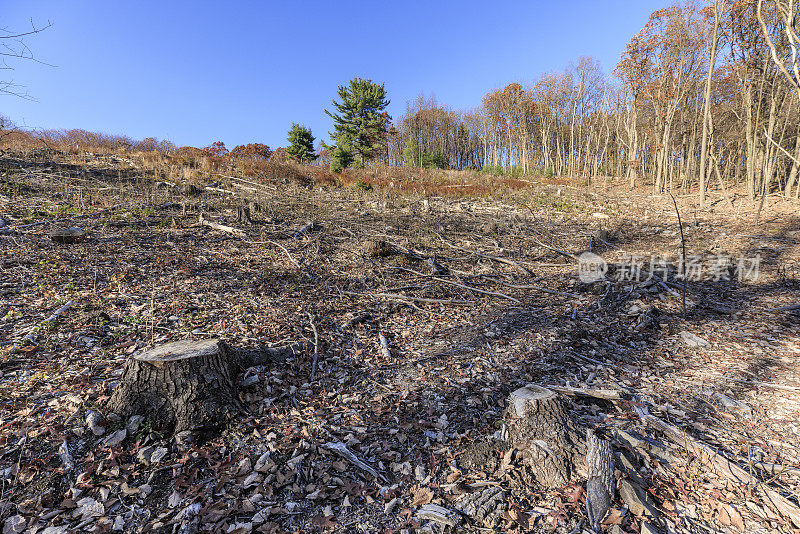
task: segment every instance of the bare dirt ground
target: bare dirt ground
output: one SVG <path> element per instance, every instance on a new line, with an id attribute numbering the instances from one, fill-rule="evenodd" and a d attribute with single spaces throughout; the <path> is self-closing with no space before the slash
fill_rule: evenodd
<path id="1" fill-rule="evenodd" d="M 0 338 L 0 516 L 6 532 L 414 532 L 580 532 L 587 529 L 583 481 L 549 492 L 526 484 L 511 456 L 480 447 L 500 434 L 510 392 L 532 382 L 566 393 L 577 421 L 600 432 L 615 445 L 617 490 L 602 530 L 608 532 L 792 532 L 800 529 L 797 504 L 800 479 L 800 311 L 800 212 L 799 204 L 768 197 L 754 226 L 759 204 L 741 197 L 700 210 L 694 196 L 678 197 L 688 256 L 701 255 L 702 279 L 686 283 L 686 311 L 682 310 L 682 282 L 669 275 L 648 280 L 651 255 L 680 259 L 681 237 L 671 198 L 629 192 L 618 186 L 583 188 L 541 183 L 491 199 L 400 195 L 387 190 L 225 180 L 201 192 L 160 185 L 120 160 L 98 158 L 82 166 L 5 159 L 0 173 Z M 247 369 L 240 378 L 246 413 L 211 440 L 182 449 L 147 422 L 117 421 L 104 409 L 128 356 L 166 341 L 220 337 L 238 347 L 316 339 L 319 348 L 315 368 L 313 350 L 280 364 Z M 488 488 L 497 495 L 487 518 L 456 510 L 454 528 L 423 513 L 434 503 L 451 511 Z M 581 283 L 575 257 L 590 250 L 613 264 L 604 281 Z M 55 243 L 50 230 L 79 227 L 86 237 L 79 243 Z M 342 442 L 376 477 L 324 446 Z M 201 210 L 205 218 L 244 231 L 244 238 L 197 224 Z M 631 254 L 645 257 L 645 271 L 638 282 L 625 266 Z M 235 208 L 253 200 L 252 225 L 235 221 Z M 760 256 L 758 277 L 740 266 Z M 721 254 L 733 262 L 720 270 L 709 267 Z"/>

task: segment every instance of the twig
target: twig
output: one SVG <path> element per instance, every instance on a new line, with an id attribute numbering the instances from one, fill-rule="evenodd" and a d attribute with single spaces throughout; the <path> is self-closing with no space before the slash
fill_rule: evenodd
<path id="1" fill-rule="evenodd" d="M 307 314 L 310 324 L 314 334 L 314 348 L 312 368 L 310 376 L 309 382 L 313 382 L 315 376 L 317 365 L 318 358 L 319 340 L 318 332 L 316 326 L 314 322 L 314 318 L 309 311 Z"/>
<path id="2" fill-rule="evenodd" d="M 93 213 L 77 215 L 63 218 L 49 219 L 27 224 L 14 226 L 15 230 L 43 225 L 53 223 L 63 222 L 77 219 L 97 216 L 103 213 L 114 209 L 120 206 L 120 204 L 115 205 Z"/>
<path id="3" fill-rule="evenodd" d="M 677 217 L 680 231 L 682 248 L 682 266 L 683 270 L 682 289 L 682 315 L 686 317 L 686 280 L 687 276 L 686 269 L 686 252 L 685 239 L 679 210 L 674 195 L 670 192 L 670 196 L 673 202 Z"/>
<path id="4" fill-rule="evenodd" d="M 71 300 L 60 307 L 50 316 L 35 327 L 19 342 L 13 345 L 10 351 L 10 354 L 15 353 L 21 345 L 28 341 L 33 342 L 33 338 L 40 327 L 46 323 L 52 323 L 63 313 L 73 306 L 73 301 Z"/>
<path id="5" fill-rule="evenodd" d="M 772 383 L 759 381 L 755 380 L 749 380 L 739 379 L 722 375 L 718 378 L 720 378 L 747 385 L 755 385 L 777 389 L 796 392 L 800 392 L 800 387 Z"/>
<path id="6" fill-rule="evenodd" d="M 622 392 L 618 390 L 604 389 L 590 389 L 557 385 L 547 385 L 543 387 L 571 396 L 595 398 L 604 400 L 617 401 L 623 398 Z"/>
<path id="7" fill-rule="evenodd" d="M 522 265 L 518 262 L 513 261 L 506 258 L 499 257 L 486 254 L 463 247 L 451 244 L 442 238 L 442 236 L 435 234 L 444 244 L 454 249 L 474 254 L 479 257 L 506 264 L 517 268 L 528 274 L 534 274 L 531 270 Z"/>
<path id="8" fill-rule="evenodd" d="M 285 247 L 279 243 L 271 240 L 267 240 L 265 241 L 276 246 L 280 248 L 286 255 L 292 263 L 296 266 L 299 271 L 303 272 L 301 265 L 296 261 Z M 311 275 L 308 273 L 304 273 L 310 280 Z"/>
<path id="9" fill-rule="evenodd" d="M 479 293 L 506 299 L 514 302 L 518 304 L 522 302 L 513 297 L 500 293 L 484 290 L 442 278 L 428 275 L 407 268 L 397 267 L 397 269 L 410 272 L 417 275 L 430 278 L 437 281 Z"/>
<path id="10" fill-rule="evenodd" d="M 348 295 L 381 298 L 406 302 L 407 301 L 440 304 L 475 306 L 477 304 L 472 301 L 424 298 L 420 297 L 413 297 L 404 295 L 388 293 L 363 293 L 347 291 L 338 289 L 340 293 Z"/>
<path id="11" fill-rule="evenodd" d="M 577 261 L 579 257 L 573 254 L 559 249 L 544 243 L 534 238 L 529 238 L 539 245 L 566 257 L 568 257 Z"/>
<path id="12" fill-rule="evenodd" d="M 236 196 L 235 192 L 219 188 L 211 186 L 206 186 L 202 189 L 232 195 Z"/>
<path id="13" fill-rule="evenodd" d="M 504 286 L 516 289 L 530 289 L 539 291 L 550 294 L 568 297 L 579 297 L 580 295 L 573 293 L 566 292 L 562 292 L 545 288 L 540 286 L 527 284 L 521 285 L 512 284 L 498 280 L 493 280 L 494 282 Z M 489 277 L 486 275 L 478 275 L 480 276 Z"/>

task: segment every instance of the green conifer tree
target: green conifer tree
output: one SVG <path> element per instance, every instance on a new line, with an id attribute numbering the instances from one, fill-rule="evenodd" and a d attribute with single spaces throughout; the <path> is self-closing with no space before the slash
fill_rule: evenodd
<path id="1" fill-rule="evenodd" d="M 340 102 L 332 101 L 336 112 L 324 110 L 334 121 L 334 130 L 330 135 L 336 144 L 331 169 L 337 172 L 355 162 L 362 166 L 385 150 L 387 127 L 387 115 L 381 112 L 389 105 L 384 85 L 375 83 L 368 79 L 355 78 L 346 86 L 338 86 L 338 95 Z"/>
<path id="2" fill-rule="evenodd" d="M 287 139 L 290 145 L 286 149 L 286 154 L 293 160 L 301 163 L 310 161 L 316 158 L 314 151 L 313 144 L 315 139 L 310 129 L 297 123 L 293 123 L 288 135 Z"/>

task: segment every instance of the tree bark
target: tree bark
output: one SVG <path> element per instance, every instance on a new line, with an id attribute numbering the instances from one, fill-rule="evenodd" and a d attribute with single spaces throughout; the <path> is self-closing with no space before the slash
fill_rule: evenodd
<path id="1" fill-rule="evenodd" d="M 509 442 L 519 450 L 525 463 L 531 470 L 534 481 L 542 487 L 549 488 L 562 487 L 574 480 L 580 471 L 585 471 L 584 465 L 586 450 L 585 439 L 560 397 L 553 391 L 534 385 L 529 385 L 513 392 L 509 398 Z"/>
<path id="2" fill-rule="evenodd" d="M 588 451 L 586 458 L 588 469 L 586 491 L 586 508 L 590 526 L 597 532 L 600 528 L 600 524 L 608 512 L 615 495 L 614 464 L 612 447 L 609 442 L 598 437 L 593 430 L 587 429 L 586 434 Z"/>
<path id="3" fill-rule="evenodd" d="M 241 369 L 278 360 L 301 350 L 302 343 L 280 348 L 268 348 L 252 350 L 235 349 L 219 339 L 197 341 L 181 341 L 159 346 L 131 357 L 127 360 L 121 379 L 109 402 L 109 410 L 124 417 L 139 414 L 150 418 L 156 428 L 175 434 L 182 431 L 206 432 L 218 430 L 243 410 L 238 397 L 238 388 L 234 379 Z"/>

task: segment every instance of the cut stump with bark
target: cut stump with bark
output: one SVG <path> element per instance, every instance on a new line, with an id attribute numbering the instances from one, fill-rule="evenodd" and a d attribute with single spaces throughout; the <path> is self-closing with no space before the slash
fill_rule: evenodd
<path id="1" fill-rule="evenodd" d="M 392 246 L 383 240 L 372 239 L 364 242 L 362 246 L 362 252 L 364 256 L 371 258 L 381 258 L 389 256 L 392 254 L 393 250 Z"/>
<path id="2" fill-rule="evenodd" d="M 534 483 L 546 488 L 563 487 L 576 479 L 581 472 L 585 473 L 586 444 L 584 436 L 573 419 L 561 397 L 553 391 L 536 385 L 529 385 L 514 391 L 510 396 L 508 414 L 509 440 L 512 446 L 519 450 L 524 463 L 529 467 Z"/>
<path id="3" fill-rule="evenodd" d="M 244 224 L 253 224 L 251 217 L 251 211 L 249 206 L 245 205 L 246 206 L 238 206 L 236 209 L 236 219 L 237 223 Z"/>
<path id="4" fill-rule="evenodd" d="M 55 243 L 64 244 L 69 244 L 80 243 L 84 241 L 86 237 L 84 231 L 78 228 L 72 227 L 73 228 L 61 229 L 55 229 L 50 231 L 49 234 L 50 239 Z"/>
<path id="5" fill-rule="evenodd" d="M 199 341 L 181 341 L 159 346 L 131 357 L 127 360 L 121 379 L 109 402 L 110 411 L 125 417 L 138 414 L 150 418 L 156 427 L 175 434 L 183 431 L 206 432 L 220 429 L 243 409 L 238 396 L 238 388 L 235 379 L 240 370 L 282 359 L 303 349 L 301 343 L 279 348 L 266 348 L 253 350 L 235 349 L 217 338 Z"/>

